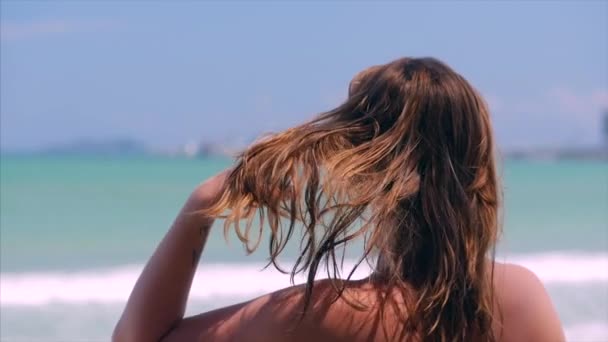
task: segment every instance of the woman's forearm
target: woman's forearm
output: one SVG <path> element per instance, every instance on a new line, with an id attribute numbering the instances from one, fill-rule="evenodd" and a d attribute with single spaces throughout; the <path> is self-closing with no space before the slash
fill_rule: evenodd
<path id="1" fill-rule="evenodd" d="M 213 220 L 193 213 L 201 208 L 211 200 L 203 187 L 199 187 L 190 197 L 177 217 L 169 230 L 146 265 L 135 286 L 130 296 L 125 309 L 114 331 L 113 340 L 117 342 L 128 341 L 158 341 L 183 319 L 189 292 L 196 269 L 197 263 L 203 248 Z"/>

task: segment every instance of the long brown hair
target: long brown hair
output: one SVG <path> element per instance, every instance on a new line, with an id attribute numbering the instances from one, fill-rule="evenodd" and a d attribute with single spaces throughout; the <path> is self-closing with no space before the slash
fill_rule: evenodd
<path id="1" fill-rule="evenodd" d="M 208 213 L 225 218 L 226 229 L 236 227 L 237 234 L 250 252 L 259 246 L 265 222 L 270 228 L 270 262 L 279 267 L 276 260 L 296 230 L 303 230 L 299 256 L 290 273 L 308 272 L 305 307 L 310 299 L 319 265 L 327 267 L 329 277 L 340 278 L 340 259 L 337 250 L 355 238 L 362 237 L 365 242 L 360 262 L 373 255 L 380 255 L 377 271 L 391 287 L 408 288 L 415 290 L 415 300 L 408 305 L 406 323 L 424 340 L 495 340 L 492 330 L 493 295 L 491 281 L 493 250 L 498 234 L 499 185 L 496 174 L 494 145 L 489 112 L 482 98 L 466 80 L 443 63 L 433 58 L 402 58 L 386 64 L 373 67 L 359 74 L 350 84 L 348 98 L 336 108 L 321 114 L 311 121 L 265 138 L 242 153 L 228 179 L 225 193 Z M 260 219 L 259 229 L 253 230 L 252 221 Z"/>

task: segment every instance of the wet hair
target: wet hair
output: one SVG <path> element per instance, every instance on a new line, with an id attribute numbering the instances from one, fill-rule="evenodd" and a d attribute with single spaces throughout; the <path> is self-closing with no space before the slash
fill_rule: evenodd
<path id="1" fill-rule="evenodd" d="M 492 282 L 494 248 L 499 232 L 498 212 L 500 201 L 500 188 L 496 172 L 494 144 L 489 111 L 483 99 L 465 79 L 442 62 L 432 58 L 402 58 L 386 64 L 372 67 L 357 75 L 350 84 L 348 98 L 341 104 L 306 123 L 269 136 L 251 146 L 238 157 L 236 165 L 228 177 L 226 191 L 207 213 L 225 218 L 225 229 L 235 228 L 238 236 L 251 252 L 260 245 L 263 226 L 270 229 L 270 263 L 281 269 L 277 261 L 289 240 L 295 239 L 294 232 L 301 231 L 299 256 L 290 274 L 307 273 L 304 310 L 308 307 L 319 267 L 326 267 L 329 278 L 340 279 L 341 259 L 338 250 L 360 237 L 364 242 L 359 264 L 374 256 L 379 258 L 375 272 L 388 287 L 412 291 L 416 294 L 406 305 L 405 326 L 425 341 L 495 340 L 492 330 L 494 300 Z M 259 220 L 259 229 L 253 229 L 253 220 Z"/>

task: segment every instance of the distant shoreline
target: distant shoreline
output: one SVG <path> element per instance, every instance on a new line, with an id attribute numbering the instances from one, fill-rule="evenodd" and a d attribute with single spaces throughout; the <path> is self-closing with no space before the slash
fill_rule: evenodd
<path id="1" fill-rule="evenodd" d="M 150 153 L 146 152 L 140 153 L 111 153 L 89 152 L 28 152 L 0 151 L 0 157 L 13 157 L 17 158 L 21 157 L 62 158 L 107 158 L 111 159 L 116 158 L 120 159 L 139 158 L 154 158 L 184 160 L 232 159 L 236 157 L 237 153 L 231 154 L 200 154 L 194 155 L 159 153 Z M 542 153 L 531 151 L 533 152 L 510 152 L 501 154 L 502 159 L 509 161 L 535 161 L 540 162 L 563 161 L 593 161 L 608 162 L 608 152 L 596 153 L 573 153 L 558 151 L 551 153 Z"/>
<path id="2" fill-rule="evenodd" d="M 68 143 L 55 145 L 34 150 L 16 150 L 0 151 L 0 156 L 63 156 L 86 157 L 161 157 L 185 159 L 233 158 L 240 152 L 248 146 L 247 142 L 232 145 L 206 142 L 198 143 L 192 142 L 171 148 L 152 148 L 133 139 L 116 139 L 106 141 L 80 140 Z M 555 147 L 540 148 L 504 149 L 500 151 L 503 159 L 510 160 L 557 161 L 563 160 L 584 161 L 608 161 L 608 144 L 603 145 L 561 148 Z"/>

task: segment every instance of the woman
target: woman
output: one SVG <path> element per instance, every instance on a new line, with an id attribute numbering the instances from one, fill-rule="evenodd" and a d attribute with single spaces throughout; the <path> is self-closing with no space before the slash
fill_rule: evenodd
<path id="1" fill-rule="evenodd" d="M 521 267 L 496 263 L 492 258 L 499 231 L 500 184 L 496 173 L 495 150 L 488 109 L 480 96 L 463 77 L 433 58 L 404 58 L 365 70 L 351 82 L 348 98 L 343 104 L 302 125 L 264 139 L 244 151 L 233 168 L 206 181 L 195 190 L 139 278 L 113 336 L 116 341 L 548 341 L 564 341 L 561 325 L 547 294 L 536 275 Z M 307 273 L 307 283 L 268 294 L 254 300 L 184 319 L 185 306 L 197 262 L 214 218 L 224 216 L 227 230 L 232 226 L 250 251 L 259 246 L 261 231 L 250 229 L 255 218 L 270 229 L 270 261 L 279 268 L 276 261 L 288 241 L 301 232 L 300 254 L 290 274 Z M 359 262 L 372 262 L 375 266 L 370 277 L 357 281 L 340 277 L 342 247 L 357 238 L 365 241 Z M 327 269 L 328 280 L 317 280 L 319 267 Z"/>

